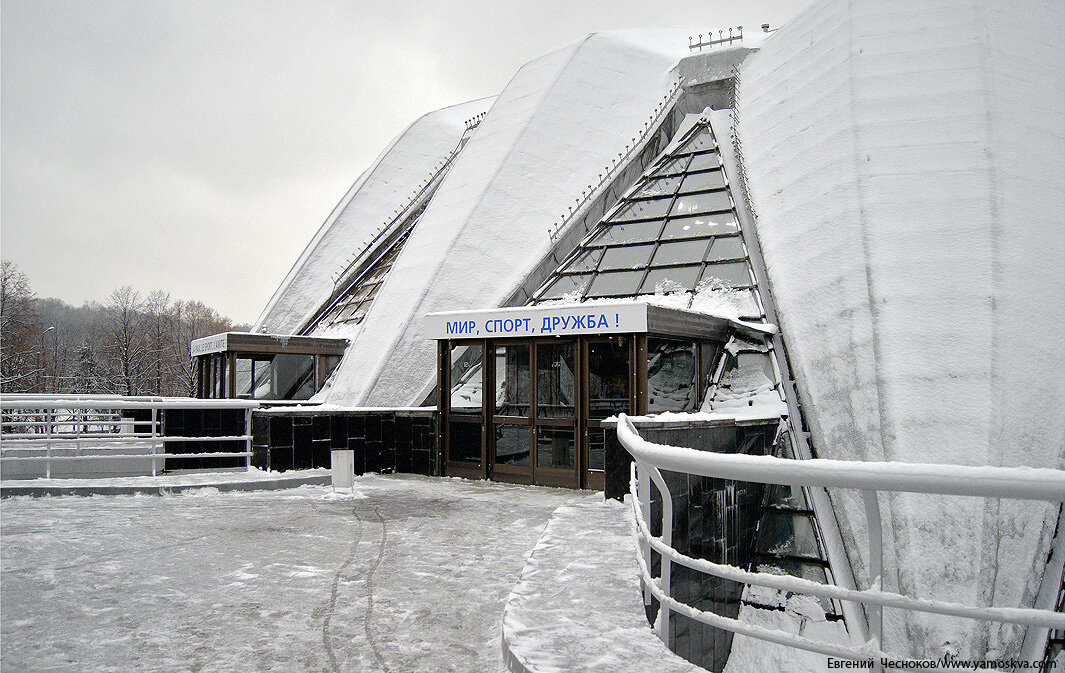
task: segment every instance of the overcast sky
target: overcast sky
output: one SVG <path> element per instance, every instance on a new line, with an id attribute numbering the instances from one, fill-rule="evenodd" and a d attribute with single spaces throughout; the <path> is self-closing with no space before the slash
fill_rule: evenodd
<path id="1" fill-rule="evenodd" d="M 395 135 L 424 112 L 499 92 L 523 62 L 601 29 L 692 26 L 703 31 L 741 25 L 750 31 L 766 21 L 776 27 L 808 2 L 804 0 L 731 0 L 727 2 L 406 2 L 116 1 L 3 0 L 0 4 L 0 125 L 0 253 L 23 267 L 37 293 L 75 303 L 105 299 L 117 286 L 168 290 L 174 298 L 199 299 L 240 323 L 253 321 L 315 231 L 350 185 Z"/>

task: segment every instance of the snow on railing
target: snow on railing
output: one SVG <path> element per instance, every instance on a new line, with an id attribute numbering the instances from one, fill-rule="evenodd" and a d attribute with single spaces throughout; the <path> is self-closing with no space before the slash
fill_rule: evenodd
<path id="1" fill-rule="evenodd" d="M 1065 470 L 826 460 L 793 460 L 767 456 L 715 453 L 688 448 L 659 445 L 643 440 L 627 415 L 620 414 L 617 425 L 618 440 L 634 458 L 630 485 L 636 527 L 637 558 L 646 591 L 661 603 L 654 630 L 667 645 L 671 610 L 713 627 L 794 648 L 851 660 L 900 660 L 896 656 L 883 652 L 882 611 L 885 607 L 964 618 L 1053 629 L 1065 629 L 1065 615 L 1047 609 L 980 607 L 910 597 L 882 590 L 882 526 L 877 496 L 882 491 L 1065 502 Z M 870 589 L 856 590 L 816 583 L 799 577 L 745 571 L 740 568 L 686 556 L 672 548 L 672 499 L 661 470 L 713 478 L 802 487 L 830 487 L 858 489 L 863 499 L 869 532 Z M 722 579 L 818 597 L 862 603 L 868 614 L 871 638 L 864 646 L 854 647 L 814 640 L 779 630 L 769 629 L 694 608 L 671 598 L 670 576 L 673 563 Z M 651 481 L 662 494 L 662 536 L 654 538 L 649 527 Z M 661 554 L 661 569 L 658 579 L 651 576 L 651 549 Z"/>
<path id="2" fill-rule="evenodd" d="M 252 443 L 251 418 L 253 409 L 259 408 L 259 402 L 244 400 L 214 400 L 160 397 L 127 397 L 112 395 L 26 395 L 5 395 L 0 401 L 0 463 L 28 461 L 45 462 L 45 478 L 51 478 L 53 462 L 150 459 L 151 476 L 156 476 L 161 462 L 168 458 L 192 459 L 209 458 L 245 458 L 245 468 L 251 469 Z M 238 409 L 244 411 L 244 433 L 239 435 L 209 436 L 163 435 L 163 412 L 168 409 Z M 245 452 L 166 453 L 166 444 L 184 442 L 238 442 L 244 442 Z M 150 420 L 134 420 L 122 411 L 150 410 Z"/>
<path id="3" fill-rule="evenodd" d="M 647 136 L 658 128 L 660 119 L 672 108 L 681 91 L 681 83 L 679 79 L 655 107 L 637 136 L 632 137 L 625 147 L 623 151 L 618 153 L 616 158 L 611 158 L 611 164 L 598 174 L 598 180 L 595 185 L 589 184 L 586 189 L 581 191 L 581 197 L 575 197 L 575 205 L 567 206 L 568 212 L 560 216 L 559 220 L 548 229 L 550 240 L 554 241 L 572 218 L 581 212 L 581 208 L 592 199 L 599 189 L 627 165 L 628 158 L 641 147 Z"/>
<path id="4" fill-rule="evenodd" d="M 730 45 L 736 41 L 742 41 L 743 37 L 742 31 L 744 26 L 738 26 L 735 30 L 730 27 L 726 37 L 723 30 L 718 30 L 718 38 L 714 40 L 714 35 L 713 30 L 706 34 L 707 40 L 703 40 L 704 34 L 699 34 L 697 43 L 692 36 L 689 36 L 689 50 L 693 51 L 697 50 L 701 52 L 703 47 L 711 47 L 716 45 L 725 44 Z M 763 30 L 769 33 L 768 24 L 763 24 Z"/>

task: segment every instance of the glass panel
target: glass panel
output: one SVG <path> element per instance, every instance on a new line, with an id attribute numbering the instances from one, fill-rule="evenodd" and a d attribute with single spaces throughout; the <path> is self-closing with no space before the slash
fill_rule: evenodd
<path id="1" fill-rule="evenodd" d="M 712 168 L 717 168 L 721 166 L 717 151 L 694 155 L 688 168 L 689 171 L 693 171 Z"/>
<path id="2" fill-rule="evenodd" d="M 651 269 L 640 291 L 643 294 L 651 294 L 659 291 L 670 292 L 694 290 L 699 273 L 700 267 L 697 265 L 659 269 Z"/>
<path id="3" fill-rule="evenodd" d="M 277 399 L 289 399 L 298 400 L 309 399 L 314 393 L 314 367 L 313 356 L 309 355 L 282 354 L 274 356 L 273 363 Z"/>
<path id="4" fill-rule="evenodd" d="M 237 357 L 235 360 L 235 393 L 238 398 L 247 399 L 251 397 L 252 372 L 252 362 L 251 358 Z"/>
<path id="5" fill-rule="evenodd" d="M 704 127 L 704 129 L 683 145 L 678 151 L 688 152 L 712 149 L 716 149 L 716 144 L 710 131 L 709 127 Z"/>
<path id="6" fill-rule="evenodd" d="M 726 189 L 714 192 L 707 192 L 689 195 L 678 196 L 671 212 L 672 215 L 684 215 L 712 211 L 729 210 L 733 207 Z"/>
<path id="7" fill-rule="evenodd" d="M 575 259 L 565 266 L 564 270 L 569 272 L 580 271 L 590 271 L 595 269 L 602 250 L 598 248 L 593 248 L 582 251 Z"/>
<path id="8" fill-rule="evenodd" d="M 701 280 L 705 281 L 711 278 L 719 279 L 730 285 L 740 287 L 751 285 L 750 277 L 748 273 L 746 264 L 743 262 L 733 262 L 729 263 L 710 264 L 706 267 Z"/>
<path id="9" fill-rule="evenodd" d="M 715 238 L 707 257 L 707 261 L 733 259 L 743 259 L 746 257 L 740 236 L 732 236 L 730 237 L 721 237 Z"/>
<path id="10" fill-rule="evenodd" d="M 253 363 L 253 376 L 252 395 L 254 399 L 274 399 L 273 386 L 273 369 L 270 359 L 255 359 Z"/>
<path id="11" fill-rule="evenodd" d="M 666 214 L 670 206 L 672 197 L 634 201 L 629 202 L 625 205 L 614 215 L 610 217 L 611 222 L 644 219 L 662 219 Z"/>
<path id="12" fill-rule="evenodd" d="M 618 413 L 629 413 L 629 393 L 628 389 L 629 369 L 629 356 L 627 344 L 623 342 L 611 341 L 607 342 L 592 342 L 588 344 L 589 398 L 589 419 L 602 419 Z"/>
<path id="13" fill-rule="evenodd" d="M 662 243 L 655 254 L 653 262 L 653 266 L 661 266 L 673 264 L 686 264 L 702 262 L 710 242 L 709 239 L 695 239 Z"/>
<path id="14" fill-rule="evenodd" d="M 574 456 L 574 431 L 570 428 L 560 428 L 538 427 L 536 433 L 537 455 L 537 467 L 564 469 L 573 469 L 575 465 Z"/>
<path id="15" fill-rule="evenodd" d="M 588 282 L 590 277 L 589 275 L 569 275 L 557 277 L 548 287 L 539 299 L 548 299 L 561 298 L 563 295 L 575 292 L 582 293 Z"/>
<path id="16" fill-rule="evenodd" d="M 478 345 L 453 347 L 450 356 L 450 383 L 451 387 L 450 406 L 453 413 L 473 413 L 480 414 L 482 410 L 482 346 Z"/>
<path id="17" fill-rule="evenodd" d="M 740 231 L 733 212 L 716 213 L 669 219 L 662 236 L 663 239 L 673 239 L 712 235 L 730 234 Z"/>
<path id="18" fill-rule="evenodd" d="M 682 156 L 670 160 L 664 163 L 662 167 L 655 171 L 654 176 L 660 176 L 673 174 L 683 172 L 689 161 L 689 156 Z"/>
<path id="19" fill-rule="evenodd" d="M 494 424 L 495 442 L 495 463 L 526 466 L 530 464 L 530 428 L 525 426 Z"/>
<path id="20" fill-rule="evenodd" d="M 672 195 L 676 190 L 677 186 L 680 182 L 682 176 L 678 175 L 677 176 L 667 177 L 653 178 L 648 181 L 643 188 L 633 195 L 637 197 L 646 197 Z"/>
<path id="21" fill-rule="evenodd" d="M 530 363 L 529 345 L 511 344 L 496 347 L 496 414 L 503 416 L 516 416 L 527 417 L 529 413 Z"/>
<path id="22" fill-rule="evenodd" d="M 765 512 L 759 532 L 758 538 L 757 551 L 766 554 L 804 557 L 815 559 L 819 559 L 819 550 L 812 522 L 809 515 L 769 510 Z"/>
<path id="23" fill-rule="evenodd" d="M 726 185 L 723 173 L 720 169 L 703 172 L 690 173 L 686 176 L 680 191 L 684 193 L 724 188 Z"/>
<path id="24" fill-rule="evenodd" d="M 829 584 L 825 568 L 816 564 L 782 560 L 766 561 L 757 562 L 756 567 L 757 572 L 779 575 L 786 574 L 822 584 Z M 831 599 L 825 598 L 817 598 L 822 608 L 827 613 L 835 615 L 836 611 Z M 781 600 L 786 600 L 786 596 L 780 596 Z"/>
<path id="25" fill-rule="evenodd" d="M 612 247 L 605 250 L 599 269 L 620 269 L 642 267 L 646 265 L 654 249 L 654 244 Z"/>
<path id="26" fill-rule="evenodd" d="M 537 417 L 558 418 L 568 418 L 574 415 L 575 384 L 574 373 L 574 342 L 542 344 L 537 345 Z"/>
<path id="27" fill-rule="evenodd" d="M 768 485 L 767 505 L 799 509 L 809 509 L 801 487 L 797 487 L 784 485 Z"/>
<path id="28" fill-rule="evenodd" d="M 648 356 L 647 372 L 648 398 L 648 412 L 675 411 L 694 411 L 699 397 L 696 384 L 696 367 L 695 344 L 691 342 L 648 338 L 647 342 Z"/>
<path id="29" fill-rule="evenodd" d="M 589 297 L 616 295 L 634 295 L 645 271 L 635 271 L 603 272 L 597 275 L 588 293 Z"/>
<path id="30" fill-rule="evenodd" d="M 644 222 L 609 226 L 595 237 L 586 245 L 608 245 L 652 241 L 657 240 L 662 227 L 661 222 Z"/>
<path id="31" fill-rule="evenodd" d="M 605 471 L 605 436 L 608 431 L 597 427 L 591 427 L 588 432 L 588 470 L 593 471 Z"/>
<path id="32" fill-rule="evenodd" d="M 482 424 L 478 422 L 464 422 L 457 420 L 449 419 L 448 428 L 449 454 L 449 460 L 453 460 L 477 463 L 481 461 L 481 434 Z"/>
<path id="33" fill-rule="evenodd" d="M 318 389 L 320 389 L 341 361 L 342 356 L 336 355 L 327 355 L 318 357 L 318 366 L 319 374 Z"/>

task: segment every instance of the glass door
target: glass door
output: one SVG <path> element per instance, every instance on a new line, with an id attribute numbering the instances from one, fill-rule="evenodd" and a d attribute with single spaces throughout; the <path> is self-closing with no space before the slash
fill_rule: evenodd
<path id="1" fill-rule="evenodd" d="M 535 484 L 574 488 L 579 486 L 576 449 L 576 392 L 578 388 L 577 341 L 554 340 L 550 342 L 536 342 L 534 358 L 535 364 L 533 439 L 535 452 L 534 469 Z"/>
<path id="2" fill-rule="evenodd" d="M 478 479 L 485 476 L 483 428 L 484 424 L 483 395 L 483 344 L 456 344 L 452 343 L 448 353 L 450 397 L 447 401 L 445 439 L 446 475 Z"/>
<path id="3" fill-rule="evenodd" d="M 515 342 L 495 345 L 492 365 L 494 384 L 490 450 L 490 478 L 501 481 L 529 484 L 533 483 L 532 424 L 531 407 L 532 365 L 532 349 L 530 344 Z"/>
<path id="4" fill-rule="evenodd" d="M 586 406 L 583 416 L 585 420 L 585 440 L 583 444 L 582 479 L 584 488 L 599 489 L 605 488 L 605 460 L 606 430 L 601 427 L 601 420 L 620 413 L 632 413 L 633 406 L 630 342 L 625 336 L 585 341 L 587 369 Z"/>

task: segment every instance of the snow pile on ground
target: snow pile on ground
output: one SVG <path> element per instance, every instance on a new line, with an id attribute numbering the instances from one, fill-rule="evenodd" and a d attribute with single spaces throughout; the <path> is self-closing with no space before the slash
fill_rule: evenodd
<path id="1" fill-rule="evenodd" d="M 619 673 L 625 672 L 690 673 L 705 671 L 670 652 L 650 628 L 644 612 L 627 506 L 594 494 L 560 507 L 552 516 L 530 556 L 518 582 L 506 602 L 503 619 L 503 650 L 509 668 L 516 673 L 580 672 Z"/>
<path id="2" fill-rule="evenodd" d="M 272 333 L 287 333 L 299 330 L 334 289 L 332 276 L 342 269 L 353 254 L 359 251 L 362 243 L 370 239 L 395 210 L 403 207 L 433 169 L 454 150 L 466 128 L 465 121 L 487 110 L 493 99 L 485 98 L 442 109 L 425 115 L 413 123 L 384 150 L 371 167 L 358 178 L 307 246 L 273 296 L 254 326 Z"/>
<path id="3" fill-rule="evenodd" d="M 653 31 L 649 33 L 598 33 L 527 63 L 499 95 L 440 186 L 395 263 L 339 371 L 327 401 L 343 404 L 411 404 L 435 374 L 435 346 L 422 338 L 420 322 L 430 312 L 499 306 L 550 249 L 549 228 L 597 177 L 638 134 L 672 85 L 671 67 L 687 52 L 687 31 Z"/>
<path id="4" fill-rule="evenodd" d="M 742 67 L 738 99 L 739 133 L 760 240 L 783 331 L 818 453 L 828 458 L 980 465 L 1059 467 L 1065 433 L 1065 362 L 1059 340 L 1028 333 L 1033 323 L 1050 335 L 1065 331 L 1065 230 L 1059 223 L 1065 208 L 1065 99 L 1060 95 L 1065 73 L 1065 9 L 1061 4 L 1028 0 L 1006 6 L 986 0 L 938 0 L 901 10 L 870 0 L 824 0 L 775 33 Z M 887 589 L 927 598 L 981 605 L 1030 605 L 1041 578 L 1057 506 L 907 495 L 885 497 Z M 968 654 L 1013 654 L 1021 631 L 888 611 L 887 649 L 934 657 L 947 647 Z M 833 493 L 857 578 L 866 576 L 864 517 L 856 493 Z"/>

